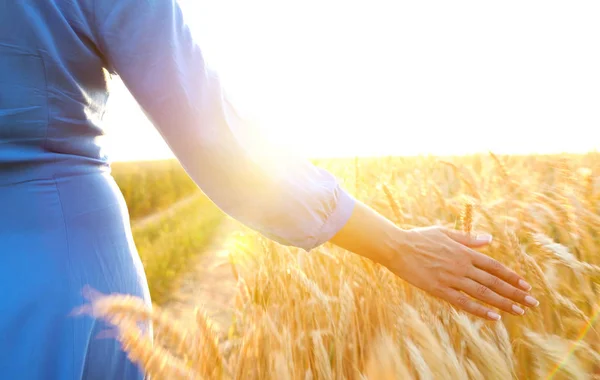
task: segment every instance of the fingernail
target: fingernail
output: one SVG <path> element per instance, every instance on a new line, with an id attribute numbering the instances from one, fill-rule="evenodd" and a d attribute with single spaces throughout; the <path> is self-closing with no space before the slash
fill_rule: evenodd
<path id="1" fill-rule="evenodd" d="M 527 291 L 531 290 L 532 286 L 525 281 L 521 279 L 520 279 L 518 283 L 521 288 Z"/>
<path id="2" fill-rule="evenodd" d="M 519 315 L 523 315 L 525 311 L 523 309 L 516 305 L 512 305 L 512 309 L 515 313 Z"/>
<path id="3" fill-rule="evenodd" d="M 499 321 L 501 318 L 502 317 L 498 314 L 494 312 L 489 311 L 487 314 L 488 317 L 493 320 Z"/>
<path id="4" fill-rule="evenodd" d="M 536 299 L 531 296 L 526 296 L 525 298 L 525 302 L 530 305 L 535 307 L 539 305 L 539 303 Z"/>
<path id="5" fill-rule="evenodd" d="M 490 243 L 492 240 L 492 236 L 488 234 L 479 234 L 478 236 L 477 234 L 476 240 L 477 242 Z"/>

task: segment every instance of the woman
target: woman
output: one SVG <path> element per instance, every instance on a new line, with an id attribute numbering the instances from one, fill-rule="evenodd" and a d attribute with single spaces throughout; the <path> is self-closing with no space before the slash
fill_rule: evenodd
<path id="1" fill-rule="evenodd" d="M 87 285 L 106 293 L 128 293 L 150 301 L 145 275 L 132 239 L 126 205 L 110 173 L 99 139 L 103 134 L 100 122 L 108 96 L 106 71 L 120 76 L 195 182 L 219 207 L 233 217 L 278 242 L 309 250 L 327 241 L 380 263 L 408 282 L 468 312 L 492 321 L 500 318 L 491 307 L 514 314 L 522 314 L 522 307 L 538 303 L 527 294 L 531 286 L 503 265 L 473 250 L 490 242 L 489 235 L 473 239 L 458 232 L 435 227 L 407 230 L 401 229 L 345 192 L 332 175 L 301 160 L 270 160 L 240 137 L 241 121 L 223 97 L 218 78 L 206 68 L 200 48 L 194 43 L 175 0 L 44 0 L 0 1 L 0 211 L 0 241 L 2 245 L 1 287 L 5 291 L 0 303 L 0 374 L 7 379 L 134 379 L 143 377 L 113 339 L 95 339 L 104 326 L 90 318 L 68 316 L 71 311 L 85 302 L 80 291 Z"/>

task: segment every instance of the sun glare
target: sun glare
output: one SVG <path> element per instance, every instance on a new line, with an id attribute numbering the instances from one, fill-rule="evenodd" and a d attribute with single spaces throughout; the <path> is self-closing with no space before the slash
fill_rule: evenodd
<path id="1" fill-rule="evenodd" d="M 574 3 L 531 1 L 479 2 L 475 1 L 375 2 L 302 1 L 298 2 L 212 0 L 198 2 L 187 0 L 182 3 L 191 28 L 205 52 L 208 62 L 220 72 L 225 88 L 238 108 L 254 120 L 275 142 L 308 156 L 322 157 L 368 155 L 463 154 L 491 150 L 501 153 L 583 152 L 600 148 L 600 52 L 598 48 L 600 3 L 591 1 Z M 105 124 L 111 141 L 109 149 L 115 160 L 155 159 L 173 156 L 121 84 L 117 82 Z M 132 138 L 145 143 L 131 145 Z"/>

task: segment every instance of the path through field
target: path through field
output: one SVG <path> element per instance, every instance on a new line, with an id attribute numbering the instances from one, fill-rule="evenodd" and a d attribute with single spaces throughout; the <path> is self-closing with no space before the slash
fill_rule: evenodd
<path id="1" fill-rule="evenodd" d="M 193 308 L 197 306 L 202 306 L 213 320 L 220 332 L 226 334 L 231 321 L 231 304 L 233 300 L 236 285 L 227 256 L 225 245 L 228 237 L 240 228 L 240 223 L 226 216 L 208 247 L 197 257 L 187 273 L 183 275 L 179 282 L 178 290 L 174 293 L 172 298 L 164 307 L 182 318 L 191 317 Z"/>
<path id="2" fill-rule="evenodd" d="M 132 229 L 142 229 L 147 226 L 151 224 L 155 223 L 165 217 L 172 215 L 183 208 L 187 206 L 195 200 L 204 195 L 198 193 L 194 193 L 177 201 L 164 210 L 154 213 L 136 220 L 132 220 Z"/>

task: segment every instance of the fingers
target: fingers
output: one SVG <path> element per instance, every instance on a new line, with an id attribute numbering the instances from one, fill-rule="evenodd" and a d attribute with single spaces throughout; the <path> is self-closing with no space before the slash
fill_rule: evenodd
<path id="1" fill-rule="evenodd" d="M 453 240 L 465 246 L 472 248 L 479 248 L 488 245 L 492 240 L 492 236 L 488 234 L 481 234 L 473 236 L 461 231 L 449 229 L 443 229 L 444 233 Z"/>
<path id="2" fill-rule="evenodd" d="M 477 268 L 473 268 L 471 272 L 468 275 L 469 278 L 477 282 L 479 285 L 489 289 L 500 296 L 505 297 L 504 300 L 505 304 L 512 308 L 513 302 L 516 302 L 529 307 L 535 307 L 540 303 L 525 291 L 511 285 L 497 277 Z M 497 306 L 497 307 L 509 312 L 515 311 Z M 482 300 L 482 301 L 486 302 L 488 301 Z"/>
<path id="3" fill-rule="evenodd" d="M 517 305 L 515 303 L 492 290 L 487 286 L 468 278 L 464 278 L 459 289 L 478 300 L 503 311 L 516 315 L 522 315 L 525 313 L 524 309 Z"/>
<path id="4" fill-rule="evenodd" d="M 472 236 L 460 231 L 442 228 L 437 231 L 438 235 L 432 235 L 439 238 L 439 231 L 458 244 L 458 246 L 446 241 L 439 249 L 441 255 L 450 260 L 448 266 L 439 283 L 444 289 L 438 289 L 431 293 L 449 302 L 456 307 L 476 316 L 496 321 L 501 319 L 496 309 L 515 315 L 524 315 L 526 306 L 538 306 L 539 302 L 527 293 L 532 288 L 522 277 L 498 261 L 474 250 L 490 243 L 492 239 L 490 235 L 482 235 Z"/>
<path id="5" fill-rule="evenodd" d="M 527 291 L 531 290 L 531 286 L 520 276 L 496 260 L 488 256 L 473 250 L 469 249 L 473 262 L 473 265 L 503 280 L 509 284 Z M 453 240 L 462 245 L 471 248 L 475 248 L 483 246 L 490 243 L 492 239 L 491 235 L 481 234 L 474 237 L 460 231 L 448 229 L 443 229 L 442 231 Z"/>
<path id="6" fill-rule="evenodd" d="M 472 250 L 472 260 L 474 266 L 500 279 L 513 286 L 527 291 L 531 290 L 531 286 L 520 276 L 496 260 L 488 256 Z"/>
<path id="7" fill-rule="evenodd" d="M 452 288 L 448 288 L 445 292 L 443 298 L 454 306 L 467 312 L 478 317 L 483 318 L 490 320 L 497 321 L 501 319 L 501 316 L 488 307 L 485 306 L 473 300 L 465 294 Z"/>

